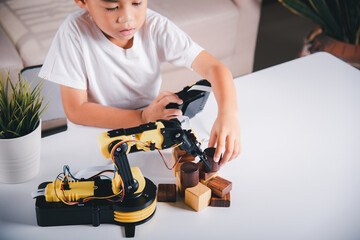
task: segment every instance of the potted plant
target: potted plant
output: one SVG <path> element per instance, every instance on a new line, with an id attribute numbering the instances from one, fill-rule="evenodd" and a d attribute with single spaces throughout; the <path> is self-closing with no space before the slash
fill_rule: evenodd
<path id="1" fill-rule="evenodd" d="M 302 55 L 310 54 L 319 51 L 326 51 L 338 57 L 360 69 L 360 0 L 279 0 L 282 4 L 296 14 L 310 18 L 320 25 L 319 27 L 312 31 L 306 39 L 302 53 Z"/>
<path id="2" fill-rule="evenodd" d="M 7 183 L 17 183 L 26 181 L 34 177 L 39 172 L 40 158 L 41 128 L 40 119 L 48 104 L 44 104 L 44 99 L 40 95 L 43 81 L 41 81 L 34 87 L 19 74 L 19 79 L 15 85 L 11 80 L 7 72 L 5 78 L 0 70 L 0 182 Z"/>

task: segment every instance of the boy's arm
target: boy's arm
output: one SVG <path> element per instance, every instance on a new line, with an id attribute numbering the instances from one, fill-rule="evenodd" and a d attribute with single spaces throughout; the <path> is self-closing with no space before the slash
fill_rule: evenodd
<path id="1" fill-rule="evenodd" d="M 241 146 L 240 141 L 240 129 L 238 115 L 238 110 L 235 86 L 233 82 L 233 78 L 229 69 L 206 51 L 202 51 L 195 59 L 191 67 L 211 83 L 218 106 L 218 113 L 217 118 L 212 128 L 209 141 L 209 147 L 214 147 L 216 144 L 216 151 L 213 159 L 219 159 L 222 152 L 225 150 L 221 163 L 224 164 L 228 161 L 231 160 L 239 155 Z"/>
<path id="2" fill-rule="evenodd" d="M 63 106 L 67 117 L 71 122 L 78 124 L 112 129 L 134 127 L 148 122 L 152 122 L 161 119 L 168 119 L 180 116 L 181 115 L 181 111 L 177 109 L 165 109 L 165 106 L 171 102 L 182 103 L 180 99 L 175 94 L 168 92 L 162 92 L 148 107 L 143 110 L 126 110 L 90 102 L 88 102 L 87 91 L 73 88 L 61 85 L 61 94 Z"/>

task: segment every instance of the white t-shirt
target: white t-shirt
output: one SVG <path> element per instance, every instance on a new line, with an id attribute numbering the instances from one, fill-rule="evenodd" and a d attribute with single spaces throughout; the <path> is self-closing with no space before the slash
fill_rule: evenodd
<path id="1" fill-rule="evenodd" d="M 80 10 L 69 15 L 60 27 L 55 36 L 39 75 L 41 77 L 56 83 L 79 89 L 87 90 L 90 103 L 94 102 L 104 105 L 125 109 L 135 109 L 142 108 L 150 104 L 154 98 L 158 95 L 161 83 L 160 67 L 162 62 L 168 62 L 176 65 L 190 68 L 195 58 L 203 49 L 167 18 L 147 8 L 146 20 L 143 26 L 135 33 L 132 48 L 124 49 L 111 42 L 101 31 L 94 22 L 88 12 L 84 10 Z"/>

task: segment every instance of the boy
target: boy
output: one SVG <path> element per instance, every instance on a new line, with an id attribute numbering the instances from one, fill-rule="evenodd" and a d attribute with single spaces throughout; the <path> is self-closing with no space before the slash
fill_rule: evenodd
<path id="1" fill-rule="evenodd" d="M 237 157 L 240 151 L 240 133 L 236 94 L 231 73 L 226 67 L 195 43 L 189 37 L 166 18 L 147 8 L 147 0 L 74 0 L 77 5 L 83 9 L 70 15 L 60 27 L 54 39 L 39 76 L 60 84 L 63 106 L 68 119 L 77 124 L 87 125 L 113 129 L 131 127 L 161 119 L 168 119 L 178 117 L 183 113 L 177 109 L 166 109 L 165 106 L 171 102 L 181 104 L 181 100 L 174 93 L 162 92 L 157 96 L 161 84 L 160 65 L 164 61 L 194 69 L 211 83 L 218 105 L 218 115 L 211 132 L 209 143 L 209 147 L 217 146 L 214 158 L 217 162 L 221 153 L 225 150 L 221 164 Z"/>

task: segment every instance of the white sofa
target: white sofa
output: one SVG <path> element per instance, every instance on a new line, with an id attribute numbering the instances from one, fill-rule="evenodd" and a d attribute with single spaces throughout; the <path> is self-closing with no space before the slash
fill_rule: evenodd
<path id="1" fill-rule="evenodd" d="M 234 77 L 252 72 L 256 40 L 260 15 L 261 0 L 148 0 L 148 7 L 166 16 L 173 21 L 196 41 L 230 68 Z M 0 4 L 0 69 L 9 69 L 12 76 L 16 76 L 19 70 L 28 67 L 36 66 L 42 64 L 57 28 L 69 13 L 78 9 L 77 5 L 71 0 L 2 0 Z M 184 86 L 202 78 L 198 74 L 186 69 L 164 64 L 162 69 L 163 83 L 162 89 L 173 91 L 180 90 Z"/>

